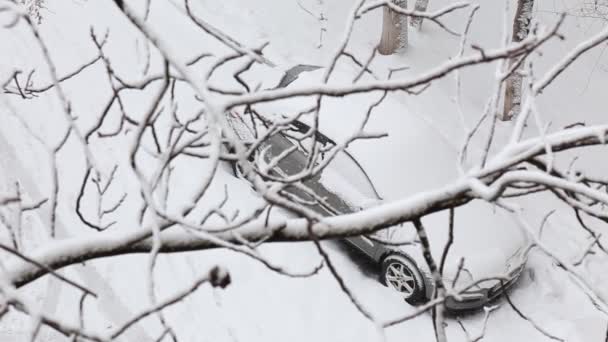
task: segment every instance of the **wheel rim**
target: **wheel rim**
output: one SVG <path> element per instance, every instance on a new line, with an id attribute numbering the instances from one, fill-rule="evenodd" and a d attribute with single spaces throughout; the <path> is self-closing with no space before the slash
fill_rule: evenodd
<path id="1" fill-rule="evenodd" d="M 386 281 L 389 286 L 397 291 L 406 299 L 410 297 L 415 293 L 417 285 L 416 280 L 413 273 L 408 267 L 401 263 L 392 263 L 387 267 L 385 277 L 386 277 Z"/>

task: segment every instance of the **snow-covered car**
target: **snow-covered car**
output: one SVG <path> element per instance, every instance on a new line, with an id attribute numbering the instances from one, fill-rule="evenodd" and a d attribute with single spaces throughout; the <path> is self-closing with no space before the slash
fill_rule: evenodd
<path id="1" fill-rule="evenodd" d="M 444 281 L 454 285 L 457 291 L 481 279 L 503 276 L 502 282 L 495 279 L 484 281 L 463 292 L 458 299 L 450 296 L 445 303 L 447 308 L 454 311 L 476 309 L 499 296 L 517 280 L 525 264 L 523 252 L 525 241 L 524 237 L 505 214 L 483 201 L 473 201 L 456 209 L 456 219 L 454 223 L 454 240 L 444 268 Z M 347 242 L 378 265 L 380 282 L 399 292 L 408 303 L 417 304 L 431 299 L 434 291 L 434 284 L 412 225 L 408 224 L 400 227 L 392 227 L 374 234 L 345 238 Z M 342 149 L 327 165 L 323 170 L 295 184 L 287 185 L 282 192 L 294 201 L 324 216 L 330 216 L 351 213 L 381 202 L 382 200 L 364 169 L 348 151 Z M 290 125 L 261 141 L 250 161 L 260 168 L 269 168 L 272 175 L 278 177 L 289 177 L 300 173 L 309 165 L 310 147 L 317 143 L 320 164 L 327 158 L 324 151 L 331 151 L 336 145 L 332 139 L 318 132 L 313 140 L 309 125 L 299 121 L 293 121 Z M 435 259 L 440 260 L 444 247 L 448 232 L 448 222 L 445 212 L 425 216 L 424 221 Z M 238 137 L 245 142 L 256 141 L 256 130 L 264 124 L 260 121 L 255 129 L 251 123 L 260 119 L 245 117 L 245 113 L 227 112 L 228 122 Z M 234 163 L 235 176 L 242 176 L 238 168 Z M 395 243 L 397 239 L 408 243 L 403 244 Z M 409 179 L 416 179 L 416 175 L 410 175 Z"/>

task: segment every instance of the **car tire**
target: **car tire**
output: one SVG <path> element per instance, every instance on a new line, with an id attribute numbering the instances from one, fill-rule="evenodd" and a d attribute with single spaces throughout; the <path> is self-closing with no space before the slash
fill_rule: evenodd
<path id="1" fill-rule="evenodd" d="M 406 302 L 413 304 L 419 304 L 425 300 L 425 287 L 422 274 L 414 262 L 402 254 L 395 253 L 389 255 L 383 259 L 382 264 L 380 278 L 381 283 L 390 288 L 400 293 Z"/>

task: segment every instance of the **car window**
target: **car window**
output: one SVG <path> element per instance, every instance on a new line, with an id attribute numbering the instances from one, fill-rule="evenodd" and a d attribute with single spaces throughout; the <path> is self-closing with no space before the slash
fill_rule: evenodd
<path id="1" fill-rule="evenodd" d="M 332 155 L 331 161 L 317 174 L 303 181 L 303 185 L 312 193 L 320 199 L 326 199 L 326 209 L 335 214 L 351 212 L 374 205 L 381 199 L 364 169 L 354 157 L 344 150 L 335 153 L 336 143 L 325 135 L 317 132 L 314 141 L 309 134 L 311 127 L 300 121 L 293 121 L 289 126 L 271 135 L 257 147 L 263 158 L 257 159 L 257 163 L 274 163 L 273 171 L 279 176 L 290 176 L 295 175 L 305 170 L 308 164 L 313 145 L 319 150 L 319 157 L 316 161 L 316 165 L 328 161 L 325 159 Z M 286 189 L 297 197 L 309 201 L 313 199 L 294 186 L 289 185 Z M 244 131 L 250 132 L 252 128 L 235 130 L 240 138 L 248 138 L 253 139 L 253 134 L 243 137 L 248 134 L 238 134 Z M 242 119 L 231 126 L 239 125 L 245 127 L 250 126 Z"/>

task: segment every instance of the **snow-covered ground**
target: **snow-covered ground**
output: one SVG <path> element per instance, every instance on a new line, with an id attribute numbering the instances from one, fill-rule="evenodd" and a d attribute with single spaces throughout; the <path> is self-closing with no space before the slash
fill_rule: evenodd
<path id="1" fill-rule="evenodd" d="M 307 279 L 296 279 L 273 273 L 257 262 L 228 251 L 218 250 L 161 256 L 157 270 L 158 297 L 163 299 L 218 263 L 226 266 L 234 281 L 225 291 L 204 286 L 181 304 L 166 310 L 166 315 L 182 341 L 264 341 L 281 340 L 304 341 L 368 341 L 378 337 L 375 328 L 355 308 L 326 269 Z M 265 55 L 282 69 L 297 64 L 325 65 L 342 35 L 352 0 L 316 1 L 282 1 L 202 0 L 196 4 L 206 20 L 253 47 L 269 40 Z M 459 148 L 462 138 L 461 124 L 455 109 L 455 78 L 447 77 L 417 97 L 397 93 L 372 117 L 370 128 L 389 133 L 388 137 L 376 142 L 355 143 L 352 148 L 386 199 L 397 199 L 413 191 L 398 180 L 412 168 L 427 168 L 434 175 L 428 153 L 432 146 L 421 146 L 419 155 L 402 154 L 403 147 L 419 142 L 401 133 L 401 127 L 415 121 L 441 133 L 444 143 Z M 88 35 L 91 24 L 100 35 L 110 28 L 107 50 L 118 73 L 134 77 L 142 74 L 145 46 L 138 40 L 138 53 L 133 53 L 132 29 L 104 1 L 50 0 L 41 29 L 62 74 L 96 54 Z M 511 293 L 514 304 L 551 334 L 568 341 L 603 341 L 606 320 L 564 273 L 540 253 L 532 253 L 525 273 Z M 145 256 L 138 255 L 94 261 L 67 269 L 64 274 L 81 281 L 104 295 L 105 299 L 87 306 L 86 326 L 109 330 L 124 317 L 147 306 Z M 608 61 L 601 46 L 578 61 L 538 101 L 544 120 L 557 128 L 575 122 L 605 122 L 608 97 L 602 96 L 608 88 Z M 330 255 L 357 298 L 380 320 L 395 317 L 414 310 L 376 280 L 375 269 L 336 242 L 326 242 Z M 413 33 L 406 54 L 377 58 L 370 68 L 384 78 L 389 67 L 410 66 L 403 74 L 413 75 L 457 54 L 459 40 L 427 22 L 420 33 Z M 541 195 L 521 201 L 531 222 L 539 224 L 549 209 L 558 208 L 545 227 L 546 242 L 567 260 L 575 260 L 586 241 L 570 212 L 554 200 Z M 14 146 L 27 149 L 37 157 L 21 161 L 22 167 L 3 165 L 3 191 L 21 172 L 27 172 L 46 193 L 48 181 L 43 150 L 28 140 L 21 126 L 0 107 L 0 132 Z M 203 38 L 180 20 L 172 6 L 155 0 L 149 21 L 163 26 L 162 35 L 170 38 L 171 48 L 190 58 L 207 49 L 215 42 Z M 95 80 L 103 71 L 100 64 L 65 85 L 81 124 L 86 128 L 89 112 L 97 113 L 111 90 L 97 85 Z M 486 341 L 550 341 L 502 301 L 499 308 L 489 318 Z M 40 135 L 55 142 L 64 130 L 59 103 L 53 95 L 30 101 L 11 101 Z M 462 71 L 463 107 L 469 125 L 479 116 L 490 91 L 496 65 L 485 65 Z M 535 65 L 535 74 L 540 74 L 588 34 L 601 28 L 601 20 L 568 17 L 563 30 L 567 40 L 551 42 Z M 45 311 L 76 321 L 78 293 L 43 278 L 26 289 L 43 305 Z M 14 47 L 0 54 L 0 75 L 8 74 L 14 66 L 25 67 L 41 62 L 26 31 L 0 31 L 1 45 Z M 271 260 L 293 271 L 304 272 L 315 267 L 321 260 L 311 243 L 265 245 L 261 252 Z M 362 117 L 360 101 L 327 100 L 321 125 L 336 138 L 349 134 Z M 470 41 L 484 47 L 495 47 L 500 43 L 504 2 L 482 5 L 472 27 Z M 358 21 L 348 49 L 364 61 L 379 39 L 379 10 Z M 423 315 L 386 331 L 388 341 L 433 341 L 431 317 Z M 229 208 L 253 209 L 257 200 L 246 184 L 221 171 L 212 188 L 217 200 L 221 199 L 224 183 L 241 196 L 228 203 Z M 12 312 L 0 325 L 0 341 L 25 341 L 29 321 Z M 74 146 L 60 153 L 61 179 L 80 178 L 84 162 Z M 536 16 L 540 22 L 552 23 L 569 1 L 537 3 Z M 162 330 L 156 317 L 151 317 L 124 339 L 133 341 L 158 336 Z M 580 268 L 596 284 L 606 283 L 606 264 L 591 256 Z M 592 172 L 605 173 L 608 165 L 599 155 L 589 153 L 578 160 L 577 165 L 592 166 Z M 67 184 L 60 194 L 60 213 L 69 211 L 80 184 Z M 455 316 L 447 320 L 449 341 L 468 341 Z M 483 312 L 460 318 L 473 337 L 482 326 Z M 120 141 L 114 146 L 106 146 L 103 163 L 111 163 L 113 158 L 123 158 Z M 466 13 L 450 15 L 445 23 L 461 31 Z M 36 244 L 36 216 L 25 227 L 29 243 Z M 357 66 L 345 60 L 340 66 L 340 75 L 357 75 Z M 130 110 L 141 112 L 143 104 L 134 99 L 126 102 Z M 500 123 L 497 139 L 503 139 L 511 123 Z M 440 185 L 431 175 L 418 186 Z M 433 9 L 451 3 L 447 0 L 430 1 Z M 318 15 L 322 12 L 327 21 L 319 21 L 299 5 Z M 133 189 L 133 182 L 125 177 L 120 187 Z M 50 333 L 40 340 L 61 341 L 60 337 Z M 79 223 L 66 221 L 66 234 Z M 135 214 L 124 212 L 125 220 L 135 220 Z M 325 29 L 320 48 L 319 37 L 321 27 Z M 282 103 L 288 109 L 301 103 Z M 275 103 L 268 110 L 282 111 Z M 186 169 L 183 177 L 176 177 L 187 184 Z M 333 124 L 338 116 L 343 125 Z M 528 132 L 535 133 L 536 127 L 530 126 Z M 36 76 L 45 80 L 44 71 Z M 557 160 L 566 165 L 571 160 Z"/>

